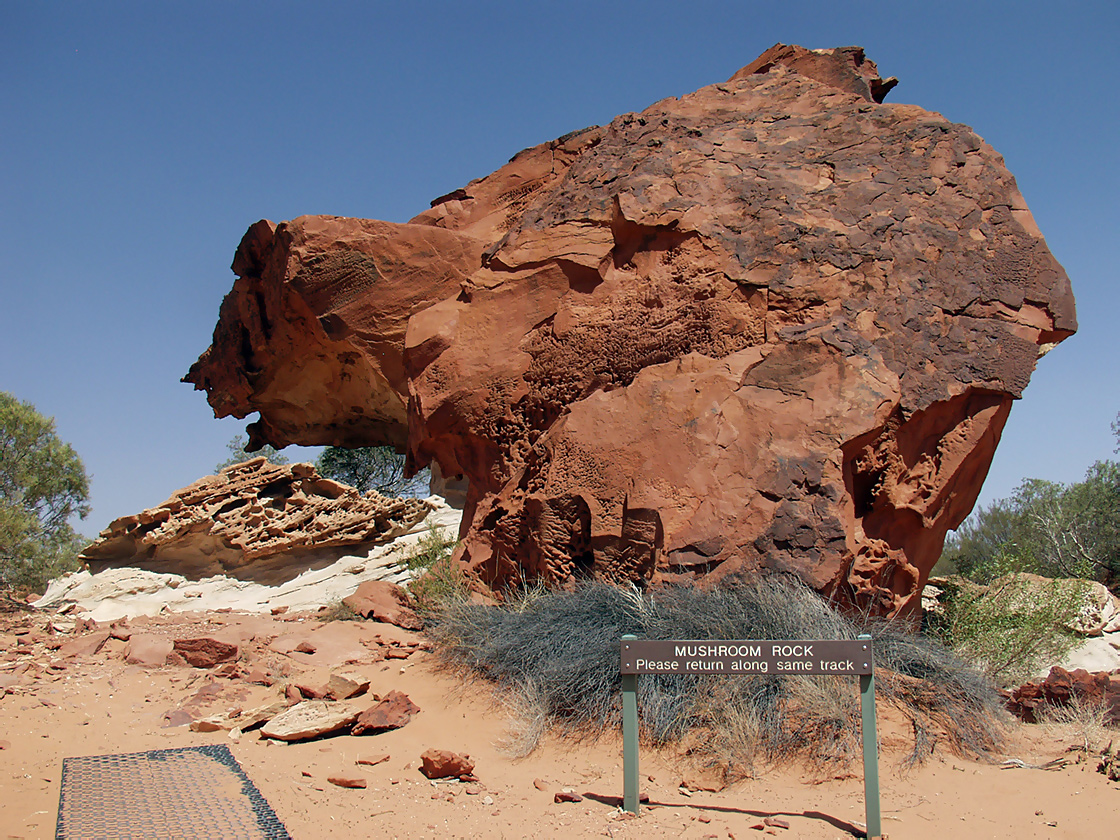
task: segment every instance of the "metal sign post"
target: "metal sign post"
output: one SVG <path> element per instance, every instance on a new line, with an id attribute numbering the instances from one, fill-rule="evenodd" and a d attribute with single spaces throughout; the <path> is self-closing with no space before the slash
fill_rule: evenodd
<path id="1" fill-rule="evenodd" d="M 639 809 L 639 770 L 637 688 L 639 674 L 809 675 L 860 676 L 860 685 L 865 802 L 868 839 L 881 837 L 876 714 L 871 636 L 864 634 L 856 640 L 640 640 L 631 634 L 621 638 L 621 659 L 624 783 L 623 809 L 636 815 Z"/>

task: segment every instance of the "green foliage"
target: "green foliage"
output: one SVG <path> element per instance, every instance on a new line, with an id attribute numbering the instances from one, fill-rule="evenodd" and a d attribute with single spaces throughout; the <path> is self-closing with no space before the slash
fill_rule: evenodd
<path id="1" fill-rule="evenodd" d="M 428 570 L 439 561 L 451 556 L 457 544 L 457 540 L 449 535 L 443 528 L 430 523 L 427 533 L 421 537 L 414 551 L 410 553 L 406 559 L 406 565 L 409 570 L 416 572 L 422 572 Z"/>
<path id="2" fill-rule="evenodd" d="M 1068 485 L 1027 478 L 1012 495 L 974 513 L 947 541 L 940 563 L 941 570 L 952 570 L 977 582 L 986 583 L 1012 571 L 1030 572 L 1052 578 L 1075 577 L 1100 581 L 1114 591 L 1120 586 L 1120 463 L 1106 459 L 1092 465 L 1081 482 Z M 1120 440 L 1119 422 L 1112 425 Z"/>
<path id="3" fill-rule="evenodd" d="M 927 625 L 930 632 L 961 657 L 980 666 L 992 680 L 1003 686 L 1017 685 L 1035 676 L 1041 668 L 1060 660 L 1078 644 L 1079 639 L 1068 627 L 1080 613 L 1088 593 L 1088 584 L 1081 580 L 1053 580 L 1025 574 L 1006 574 L 983 586 L 956 575 L 945 583 L 939 609 L 927 614 Z"/>
<path id="4" fill-rule="evenodd" d="M 468 580 L 460 565 L 450 560 L 458 541 L 433 524 L 418 543 L 416 548 L 405 560 L 406 567 L 417 575 L 407 586 L 416 602 L 418 611 L 425 614 L 431 614 L 442 610 L 449 604 L 466 599 L 469 593 Z"/>
<path id="5" fill-rule="evenodd" d="M 83 518 L 88 514 L 89 481 L 83 465 L 75 451 L 57 436 L 53 420 L 38 413 L 32 404 L 21 402 L 9 393 L 0 392 L 0 585 L 24 587 L 41 591 L 48 580 L 77 567 L 77 555 L 84 541 L 70 526 L 72 516 Z"/>
<path id="6" fill-rule="evenodd" d="M 880 696 L 910 719 L 917 761 L 929 753 L 935 741 L 965 753 L 984 754 L 999 746 L 1001 713 L 996 692 L 982 675 L 931 639 L 887 622 L 859 627 L 797 581 L 772 578 L 750 585 L 727 588 L 666 587 L 645 593 L 601 583 L 587 583 L 574 591 L 530 592 L 528 597 L 492 608 L 460 599 L 427 619 L 439 661 L 452 670 L 490 681 L 507 693 L 507 704 L 523 718 L 513 740 L 522 754 L 532 747 L 525 739 L 550 727 L 579 738 L 619 729 L 620 709 L 619 641 L 628 632 L 648 639 L 852 639 L 865 630 L 873 635 Z M 734 676 L 645 675 L 639 681 L 638 701 L 644 737 L 655 744 L 684 740 L 694 756 L 728 767 L 799 757 L 817 761 L 842 761 L 858 753 L 859 704 L 853 680 L 771 674 Z"/>
<path id="7" fill-rule="evenodd" d="M 290 463 L 289 459 L 278 450 L 270 445 L 266 445 L 254 452 L 248 452 L 245 448 L 248 444 L 248 440 L 243 434 L 237 434 L 227 445 L 227 449 L 230 454 L 228 458 L 216 465 L 214 469 L 215 473 L 219 472 L 223 469 L 258 457 L 264 457 L 271 463 L 277 465 L 284 465 Z"/>
<path id="8" fill-rule="evenodd" d="M 425 469 L 411 477 L 407 477 L 405 456 L 398 454 L 392 446 L 356 448 L 332 447 L 325 448 L 316 463 L 317 470 L 322 475 L 353 487 L 364 493 L 370 490 L 392 497 L 421 497 L 427 495 L 430 478 L 430 471 Z"/>
<path id="9" fill-rule="evenodd" d="M 338 599 L 320 608 L 317 617 L 319 621 L 325 623 L 337 621 L 349 621 L 361 619 L 361 616 L 345 603 L 343 599 Z"/>

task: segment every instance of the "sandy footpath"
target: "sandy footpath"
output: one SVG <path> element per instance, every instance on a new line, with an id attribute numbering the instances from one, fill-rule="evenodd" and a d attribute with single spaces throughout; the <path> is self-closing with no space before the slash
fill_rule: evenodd
<path id="1" fill-rule="evenodd" d="M 207 614 L 154 618 L 130 630 L 178 638 L 216 634 L 240 640 L 239 667 L 207 670 L 181 666 L 148 667 L 125 662 L 128 641 L 110 638 L 97 653 L 72 655 L 65 644 L 94 634 L 53 636 L 44 631 L 44 616 L 8 613 L 0 627 L 0 837 L 41 838 L 54 837 L 62 759 L 225 742 L 295 839 L 344 837 L 530 837 L 839 838 L 860 836 L 864 814 L 861 767 L 823 776 L 797 767 L 767 771 L 718 793 L 680 789 L 687 771 L 673 755 L 642 751 L 643 789 L 650 801 L 637 819 L 618 810 L 623 783 L 619 734 L 607 733 L 594 744 L 547 741 L 527 759 L 513 761 L 496 746 L 505 732 L 504 712 L 483 686 L 465 686 L 434 668 L 423 650 L 401 659 L 378 659 L 389 645 L 406 645 L 420 638 L 397 628 L 366 622 L 321 623 L 308 616 L 255 617 Z M 902 773 L 902 726 L 885 714 L 881 731 L 883 831 L 892 838 L 1095 838 L 1115 836 L 1120 787 L 1095 771 L 1096 761 L 1074 762 L 1076 733 L 1017 725 L 1005 756 L 1037 766 L 1060 756 L 1071 760 L 1059 770 L 1008 768 L 939 754 L 915 771 Z M 370 680 L 370 693 L 405 692 L 421 710 L 404 728 L 377 735 L 328 737 L 285 745 L 248 730 L 235 740 L 227 731 L 196 732 L 177 722 L 262 705 L 282 698 L 287 683 L 322 684 L 339 669 Z M 431 747 L 466 753 L 476 761 L 477 785 L 431 782 L 418 771 L 421 753 Z M 364 777 L 366 789 L 343 789 L 326 781 L 332 774 Z M 298 639 L 314 639 L 315 653 L 287 652 Z M 343 702 L 361 711 L 373 704 L 366 694 Z M 564 790 L 583 796 L 582 801 L 556 803 L 555 794 Z M 357 765 L 357 758 L 390 757 L 375 765 Z M 263 672 L 274 685 L 254 683 Z"/>

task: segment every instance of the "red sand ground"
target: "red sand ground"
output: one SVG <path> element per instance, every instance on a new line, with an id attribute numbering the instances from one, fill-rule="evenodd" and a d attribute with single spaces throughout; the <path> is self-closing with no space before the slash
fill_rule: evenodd
<path id="1" fill-rule="evenodd" d="M 760 771 L 759 776 L 718 793 L 681 791 L 679 782 L 687 772 L 671 754 L 642 753 L 643 788 L 651 802 L 635 820 L 617 808 L 622 789 L 621 743 L 617 733 L 606 733 L 597 743 L 573 745 L 549 739 L 527 759 L 512 760 L 495 746 L 505 732 L 505 714 L 483 687 L 464 685 L 434 669 L 427 653 L 374 662 L 377 632 L 384 640 L 417 638 L 403 630 L 371 623 L 335 622 L 324 626 L 309 616 L 251 617 L 214 614 L 166 617 L 133 623 L 132 630 L 182 637 L 215 632 L 240 637 L 242 668 L 270 669 L 278 680 L 272 688 L 190 667 L 128 665 L 123 658 L 126 643 L 112 638 L 97 654 L 65 658 L 57 643 L 73 638 L 45 634 L 45 616 L 10 612 L 0 618 L 0 837 L 53 838 L 63 758 L 225 742 L 295 839 L 381 837 L 494 837 L 743 838 L 774 835 L 795 838 L 859 837 L 864 815 L 862 776 L 858 763 L 839 778 L 794 768 Z M 903 772 L 903 727 L 886 715 L 881 728 L 883 832 L 893 838 L 1095 838 L 1115 836 L 1120 787 L 1095 771 L 1096 759 L 1074 763 L 1076 733 L 1035 726 L 1015 726 L 1006 755 L 990 764 L 938 753 L 920 769 Z M 360 659 L 342 669 L 371 679 L 370 692 L 404 691 L 423 710 L 403 729 L 372 736 L 342 736 L 286 745 L 262 740 L 251 730 L 234 742 L 226 732 L 194 733 L 186 726 L 168 726 L 167 716 L 212 682 L 211 696 L 196 703 L 197 715 L 255 706 L 280 697 L 287 681 L 320 684 L 347 659 Z M 468 753 L 476 760 L 480 785 L 434 784 L 419 773 L 420 754 L 429 747 Z M 317 638 L 316 653 L 283 655 L 267 647 L 275 638 Z M 1005 756 L 1038 765 L 1062 756 L 1072 760 L 1060 770 L 999 767 Z M 343 789 L 326 782 L 336 773 L 366 778 L 367 789 Z M 554 794 L 565 789 L 583 795 L 583 802 L 554 803 Z M 356 765 L 359 756 L 390 755 L 377 766 Z M 365 695 L 346 702 L 361 710 L 373 704 Z M 766 826 L 767 816 L 788 822 L 789 828 Z"/>

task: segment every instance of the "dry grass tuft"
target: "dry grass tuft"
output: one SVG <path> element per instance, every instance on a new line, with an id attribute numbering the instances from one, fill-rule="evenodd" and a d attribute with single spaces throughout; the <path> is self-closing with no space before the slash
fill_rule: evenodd
<path id="1" fill-rule="evenodd" d="M 1005 718 L 996 693 L 986 678 L 931 639 L 880 621 L 857 626 L 798 581 L 772 577 L 751 585 L 705 591 L 693 587 L 667 588 L 650 593 L 593 582 L 570 592 L 536 590 L 497 608 L 461 601 L 448 603 L 429 623 L 440 663 L 464 676 L 484 679 L 503 689 L 514 712 L 510 750 L 527 755 L 549 728 L 573 738 L 593 738 L 605 730 L 620 727 L 619 642 L 624 633 L 652 639 L 850 639 L 869 631 L 874 640 L 880 701 L 897 706 L 911 721 L 915 739 L 909 761 L 919 763 L 941 744 L 962 755 L 987 755 L 1000 746 Z M 845 763 L 860 753 L 858 689 L 854 678 L 755 675 L 735 676 L 649 675 L 639 679 L 638 702 L 644 741 L 654 745 L 687 743 L 700 763 L 752 769 L 763 763 L 802 758 L 814 764 Z"/>

